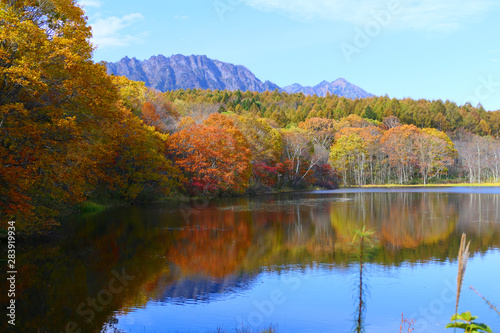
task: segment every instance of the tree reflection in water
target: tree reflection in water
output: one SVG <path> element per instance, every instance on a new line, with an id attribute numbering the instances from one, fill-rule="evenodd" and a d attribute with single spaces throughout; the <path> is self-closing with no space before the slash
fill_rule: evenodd
<path id="1" fill-rule="evenodd" d="M 177 204 L 158 204 L 142 207 L 119 208 L 96 214 L 72 218 L 65 223 L 61 237 L 41 244 L 27 245 L 17 254 L 20 263 L 17 302 L 19 330 L 35 333 L 41 326 L 48 332 L 62 332 L 69 321 L 76 322 L 84 333 L 113 322 L 116 317 L 146 306 L 149 302 L 182 303 L 210 302 L 220 296 L 252 289 L 257 276 L 263 271 L 277 272 L 323 264 L 334 269 L 355 264 L 352 241 L 356 232 L 364 227 L 374 231 L 373 248 L 363 253 L 361 266 L 368 262 L 389 267 L 410 263 L 456 259 L 462 231 L 470 235 L 472 255 L 500 247 L 499 195 L 491 194 L 377 192 L 373 193 L 293 193 L 253 198 L 236 198 L 213 201 L 186 223 Z M 77 311 L 78 305 L 108 286 L 114 268 L 120 272 L 122 268 L 135 277 L 124 292 L 113 295 L 112 301 L 97 312 L 91 325 Z M 1 294 L 0 304 L 6 307 L 6 295 Z M 0 329 L 6 331 L 4 321 Z M 361 287 L 365 281 L 361 275 Z"/>

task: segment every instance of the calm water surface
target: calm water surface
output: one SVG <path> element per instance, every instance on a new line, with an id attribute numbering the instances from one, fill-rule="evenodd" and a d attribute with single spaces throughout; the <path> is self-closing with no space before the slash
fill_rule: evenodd
<path id="1" fill-rule="evenodd" d="M 376 232 L 365 253 L 363 297 L 365 304 L 363 323 L 366 332 L 399 332 L 401 314 L 416 321 L 416 332 L 445 332 L 444 327 L 454 311 L 458 251 L 461 234 L 465 232 L 471 240 L 470 253 L 459 310 L 470 310 L 496 331 L 500 330 L 500 318 L 468 286 L 473 286 L 493 302 L 500 304 L 500 188 L 456 188 L 412 189 L 357 189 L 280 194 L 251 198 L 235 198 L 201 202 L 174 203 L 122 208 L 73 218 L 63 227 L 67 237 L 24 249 L 18 256 L 17 332 L 116 332 L 214 332 L 218 327 L 231 331 L 242 326 L 256 330 L 273 326 L 280 332 L 352 332 L 358 313 L 359 269 L 358 248 L 352 245 L 353 235 L 364 225 Z"/>

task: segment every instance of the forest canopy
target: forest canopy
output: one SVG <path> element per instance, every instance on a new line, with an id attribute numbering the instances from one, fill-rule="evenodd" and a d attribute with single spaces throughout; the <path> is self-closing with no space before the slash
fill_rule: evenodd
<path id="1" fill-rule="evenodd" d="M 275 92 L 180 90 L 162 93 L 145 88 L 145 83 L 108 75 L 104 66 L 92 60 L 91 30 L 81 8 L 72 0 L 33 1 L 23 0 L 0 3 L 0 183 L 0 212 L 4 229 L 8 220 L 16 220 L 20 230 L 29 233 L 39 232 L 56 224 L 60 216 L 77 211 L 86 201 L 108 204 L 154 201 L 165 197 L 199 195 L 204 196 L 233 195 L 299 188 L 336 188 L 338 184 L 355 185 L 397 183 L 403 184 L 454 181 L 484 182 L 490 180 L 497 182 L 500 176 L 500 112 L 486 112 L 482 106 L 460 105 L 450 102 L 375 97 L 352 100 L 334 95 L 323 97 Z"/>

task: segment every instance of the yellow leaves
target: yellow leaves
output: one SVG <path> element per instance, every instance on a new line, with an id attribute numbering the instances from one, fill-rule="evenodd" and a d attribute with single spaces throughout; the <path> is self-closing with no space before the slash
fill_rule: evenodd
<path id="1" fill-rule="evenodd" d="M 281 158 L 283 144 L 281 133 L 276 129 L 272 127 L 268 124 L 267 119 L 259 118 L 247 115 L 238 116 L 234 114 L 231 114 L 227 116 L 234 120 L 237 127 L 242 132 L 245 139 L 247 141 L 252 154 L 252 161 L 269 161 L 276 163 Z"/>
<path id="2" fill-rule="evenodd" d="M 180 119 L 177 125 L 177 127 L 179 130 L 183 130 L 192 126 L 195 125 L 195 122 L 193 118 L 188 116 L 185 116 Z"/>
<path id="3" fill-rule="evenodd" d="M 114 107 L 117 95 L 102 66 L 93 64 L 90 58 L 92 48 L 87 41 L 90 34 L 81 10 L 71 0 L 37 1 L 21 0 L 0 4 L 0 74 L 2 78 L 0 85 L 0 159 L 4 167 L 0 171 L 0 210 L 2 214 L 14 214 L 42 229 L 54 215 L 65 210 L 74 203 L 84 199 L 84 194 L 91 182 L 92 168 L 96 162 L 90 158 L 93 151 L 90 147 L 102 131 L 101 126 L 119 114 Z M 29 207 L 21 201 L 30 202 Z"/>
<path id="4" fill-rule="evenodd" d="M 439 130 L 428 128 L 420 129 L 413 125 L 399 125 L 393 120 L 394 127 L 388 126 L 379 127 L 371 125 L 364 127 L 345 127 L 336 132 L 336 141 L 331 149 L 330 160 L 333 166 L 343 173 L 345 183 L 347 178 L 352 174 L 356 175 L 356 183 L 361 184 L 364 177 L 370 177 L 373 181 L 375 173 L 379 170 L 390 172 L 397 176 L 400 183 L 404 183 L 413 178 L 418 169 L 422 175 L 425 184 L 429 178 L 437 176 L 447 171 L 447 166 L 451 165 L 456 154 L 453 144 L 448 136 Z M 372 175 L 365 175 L 363 171 L 369 165 Z M 384 166 L 387 160 L 391 168 Z M 385 177 L 390 177 L 390 173 L 386 173 Z M 350 121 L 357 118 L 352 116 Z M 383 128 L 390 128 L 384 132 Z M 342 119 L 341 123 L 346 121 Z"/>
<path id="5" fill-rule="evenodd" d="M 0 92 L 5 94 L 12 101 L 24 101 L 29 100 L 33 103 L 44 105 L 64 100 L 67 95 L 71 95 L 75 89 L 75 85 L 68 84 L 75 76 L 72 70 L 77 64 L 84 64 L 89 68 L 92 64 L 87 62 L 90 58 L 92 49 L 87 41 L 90 31 L 85 25 L 85 20 L 78 16 L 84 13 L 78 8 L 74 8 L 72 1 L 66 0 L 40 2 L 34 1 L 18 1 L 8 4 L 2 3 L 0 38 L 3 42 L 0 46 L 0 74 L 5 78 L 6 86 L 0 88 Z M 39 17 L 44 17 L 46 22 L 42 24 L 37 21 Z M 57 18 L 63 16 L 71 18 L 63 21 Z M 57 94 L 51 93 L 57 89 Z M 68 72 L 74 77 L 68 76 Z"/>
<path id="6" fill-rule="evenodd" d="M 445 142 L 444 148 L 446 151 L 448 153 L 454 158 L 458 156 L 458 153 L 456 149 L 454 144 L 447 134 L 443 132 L 433 128 L 424 128 L 423 127 L 422 132 L 433 137 L 438 138 L 444 142 Z"/>
<path id="7" fill-rule="evenodd" d="M 150 126 L 144 125 L 144 126 L 150 133 L 152 135 L 160 140 L 164 142 L 167 142 L 170 135 L 171 134 L 165 133 L 161 133 L 156 130 L 154 126 Z"/>
<path id="8" fill-rule="evenodd" d="M 98 190 L 104 192 L 112 192 L 126 200 L 151 200 L 156 197 L 166 195 L 177 186 L 180 176 L 177 169 L 171 166 L 171 162 L 166 159 L 165 152 L 168 135 L 156 131 L 154 127 L 145 125 L 141 120 L 127 109 L 120 108 L 118 117 L 112 120 L 101 132 L 101 142 L 93 149 L 98 148 L 95 153 L 99 161 L 96 174 L 99 178 L 97 185 Z"/>
<path id="9" fill-rule="evenodd" d="M 61 119 L 58 119 L 56 123 L 57 126 L 68 128 L 74 127 L 77 125 L 76 122 L 76 116 L 72 116 L 74 117 L 69 117 Z"/>
<path id="10" fill-rule="evenodd" d="M 482 118 L 477 127 L 479 130 L 478 129 L 479 134 L 484 135 L 490 135 L 491 133 L 491 129 L 488 123 L 483 119 Z"/>
<path id="11" fill-rule="evenodd" d="M 334 165 L 338 167 L 342 164 L 342 167 L 348 167 L 348 165 L 354 163 L 354 158 L 359 154 L 366 154 L 365 141 L 356 133 L 350 133 L 352 134 L 345 135 L 339 138 L 332 146 L 330 154 L 330 159 Z M 339 165 L 338 161 L 341 161 L 341 164 Z"/>
<path id="12" fill-rule="evenodd" d="M 125 106 L 130 109 L 133 113 L 137 115 L 140 113 L 141 107 L 145 102 L 146 100 L 147 89 L 144 82 L 139 82 L 130 80 L 124 76 L 111 76 L 113 84 L 117 87 L 122 101 Z"/>
<path id="13" fill-rule="evenodd" d="M 353 114 L 341 119 L 339 122 L 334 125 L 336 131 L 340 131 L 342 129 L 347 127 L 356 128 L 365 128 L 363 127 L 373 126 L 373 124 L 372 124 L 363 118 L 355 114 Z"/>

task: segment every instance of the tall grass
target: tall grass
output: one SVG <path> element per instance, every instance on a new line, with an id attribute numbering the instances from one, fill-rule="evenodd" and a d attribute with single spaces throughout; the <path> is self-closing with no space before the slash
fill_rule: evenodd
<path id="1" fill-rule="evenodd" d="M 458 257 L 457 291 L 455 313 L 451 318 L 451 322 L 444 327 L 447 328 L 454 328 L 454 332 L 458 328 L 471 333 L 475 332 L 488 333 L 493 333 L 492 329 L 485 324 L 479 323 L 475 321 L 478 317 L 472 315 L 469 311 L 458 314 L 458 309 L 462 285 L 467 263 L 469 256 L 469 249 L 470 241 L 466 244 L 466 235 L 462 234 Z M 486 302 L 491 306 L 492 303 Z"/>

